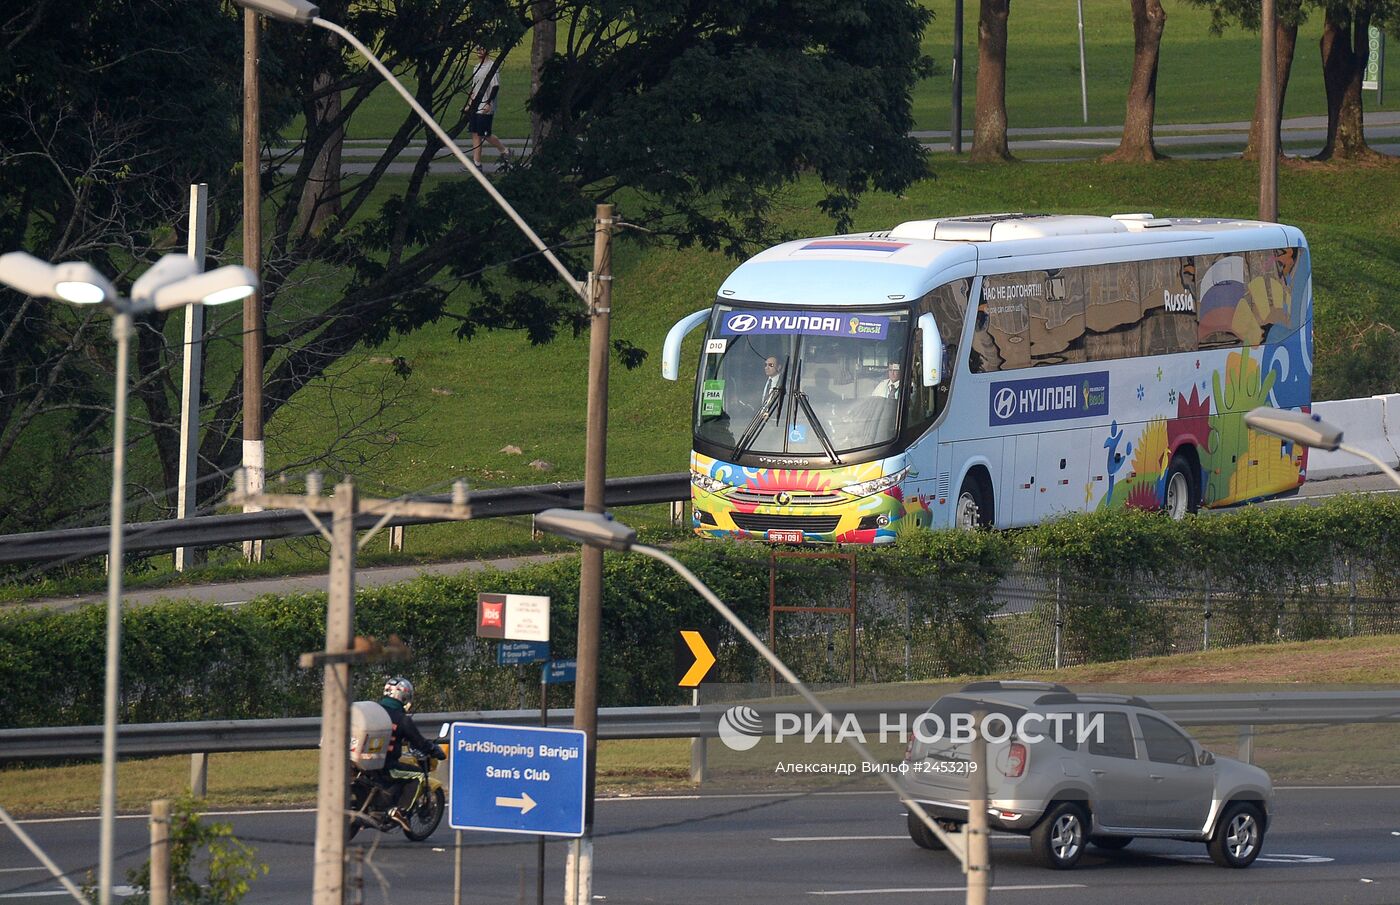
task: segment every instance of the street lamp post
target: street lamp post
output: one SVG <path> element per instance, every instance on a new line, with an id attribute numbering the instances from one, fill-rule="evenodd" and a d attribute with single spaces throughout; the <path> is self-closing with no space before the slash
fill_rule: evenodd
<path id="1" fill-rule="evenodd" d="M 1244 417 L 1246 425 L 1251 428 L 1307 447 L 1331 451 L 1340 450 L 1365 459 L 1377 466 L 1400 488 L 1400 475 L 1386 462 L 1367 450 L 1343 442 L 1343 429 L 1325 421 L 1319 415 L 1267 407 L 1259 407 L 1247 413 Z"/>
<path id="2" fill-rule="evenodd" d="M 123 573 L 124 472 L 129 346 L 134 316 L 148 312 L 171 310 L 195 303 L 214 305 L 237 301 L 256 290 L 256 277 L 242 266 L 228 266 L 206 273 L 198 273 L 196 263 L 186 255 L 166 255 L 134 282 L 129 299 L 119 296 L 108 279 L 90 265 L 79 261 L 53 265 L 20 251 L 0 256 L 0 282 L 33 297 L 58 299 L 78 306 L 104 304 L 113 311 L 113 336 L 116 343 L 113 460 L 109 549 L 101 816 L 98 877 L 100 905 L 111 905 L 116 794 L 116 733 L 119 693 L 120 603 Z"/>
<path id="3" fill-rule="evenodd" d="M 697 576 L 683 564 L 662 550 L 636 542 L 636 531 L 606 514 L 562 509 L 550 509 L 536 515 L 534 523 L 537 528 L 598 549 L 636 552 L 664 563 L 695 589 L 735 630 L 819 714 L 834 721 L 830 709 L 807 688 L 782 660 Z M 966 842 L 943 831 L 918 801 L 914 800 L 891 773 L 883 769 L 864 743 L 851 734 L 845 739 L 877 775 L 950 851 L 957 855 L 967 871 L 986 877 L 990 869 L 985 848 L 970 839 Z M 968 902 L 985 903 L 985 884 L 979 895 L 976 880 L 970 876 Z M 969 804 L 969 813 L 978 806 L 975 801 Z M 977 865 L 969 863 L 972 858 L 978 859 Z"/>

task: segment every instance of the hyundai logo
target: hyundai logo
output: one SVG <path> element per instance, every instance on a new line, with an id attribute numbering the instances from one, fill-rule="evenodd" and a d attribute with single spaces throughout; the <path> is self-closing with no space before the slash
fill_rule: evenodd
<path id="1" fill-rule="evenodd" d="M 993 408 L 997 417 L 1004 420 L 1009 418 L 1016 412 L 1016 393 L 1011 387 L 1004 387 L 996 393 L 993 403 Z"/>
<path id="2" fill-rule="evenodd" d="M 743 333 L 754 329 L 757 325 L 757 319 L 754 315 L 748 314 L 739 314 L 731 317 L 728 322 L 729 329 L 737 333 Z"/>

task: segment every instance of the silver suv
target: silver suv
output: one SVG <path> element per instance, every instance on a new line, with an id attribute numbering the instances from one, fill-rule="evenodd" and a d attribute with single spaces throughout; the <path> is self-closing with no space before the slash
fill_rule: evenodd
<path id="1" fill-rule="evenodd" d="M 1103 849 L 1123 849 L 1137 836 L 1205 842 L 1212 860 L 1225 867 L 1244 868 L 1258 856 L 1271 815 L 1272 783 L 1263 769 L 1205 751 L 1178 726 L 1140 698 L 1119 695 L 1077 694 L 1060 685 L 1038 682 L 1000 681 L 974 683 L 939 699 L 915 724 L 905 761 L 907 788 L 947 831 L 958 831 L 966 823 L 970 743 L 957 741 L 951 723 L 972 714 L 1001 715 L 981 724 L 987 727 L 988 824 L 995 829 L 1029 836 L 1034 857 L 1048 868 L 1069 869 L 1078 862 L 1088 843 Z M 942 848 L 935 835 L 911 814 L 908 825 L 911 839 L 922 848 Z"/>

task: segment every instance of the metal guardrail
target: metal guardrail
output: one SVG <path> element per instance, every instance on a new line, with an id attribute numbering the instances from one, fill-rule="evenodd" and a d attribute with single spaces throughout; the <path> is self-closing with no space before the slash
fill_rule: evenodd
<path id="1" fill-rule="evenodd" d="M 1327 725 L 1400 721 L 1400 691 L 1364 691 L 1145 696 L 1149 704 L 1184 726 Z M 118 750 L 127 756 L 311 749 L 319 745 L 320 717 L 120 725 Z M 730 705 L 707 705 L 699 707 L 602 708 L 598 716 L 599 739 L 686 738 L 718 736 L 718 719 Z M 0 729 L 0 763 L 94 757 L 101 754 L 102 726 Z M 878 732 L 882 725 L 897 725 L 900 718 L 909 721 L 929 707 L 928 702 L 830 704 L 835 718 L 834 731 L 853 714 L 864 732 Z M 506 725 L 539 725 L 538 710 L 501 710 L 418 714 L 415 719 L 424 728 L 455 721 L 485 722 Z M 797 701 L 790 705 L 756 705 L 766 731 L 773 727 L 775 713 L 811 713 L 804 703 Z M 572 726 L 573 710 L 561 709 L 550 712 L 550 726 Z"/>
<path id="2" fill-rule="evenodd" d="M 288 509 L 127 524 L 124 545 L 128 553 L 172 550 L 178 547 L 204 547 L 250 540 L 267 540 L 315 535 L 318 531 L 301 512 Z M 109 527 L 100 526 L 0 536 L 0 564 L 41 561 L 106 554 L 109 541 Z M 476 519 L 535 514 L 551 507 L 581 508 L 583 504 L 583 482 L 558 483 L 473 491 L 468 498 Z M 605 506 L 614 507 L 689 500 L 689 476 L 685 472 L 609 479 L 606 485 Z M 432 523 L 433 519 L 402 517 L 388 520 L 388 527 Z M 378 517 L 369 513 L 356 519 L 356 529 L 370 529 L 377 523 Z M 450 502 L 450 494 L 421 497 L 423 501 Z"/>

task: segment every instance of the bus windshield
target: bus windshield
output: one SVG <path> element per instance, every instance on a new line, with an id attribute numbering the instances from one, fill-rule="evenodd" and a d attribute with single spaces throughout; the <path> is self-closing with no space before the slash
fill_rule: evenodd
<path id="1" fill-rule="evenodd" d="M 888 443 L 896 438 L 901 400 L 910 389 L 905 358 L 910 317 L 908 308 L 853 310 L 808 310 L 757 308 L 717 303 L 706 338 L 695 409 L 695 438 L 726 448 L 734 459 L 746 453 L 826 456 L 836 465 L 844 453 Z"/>

